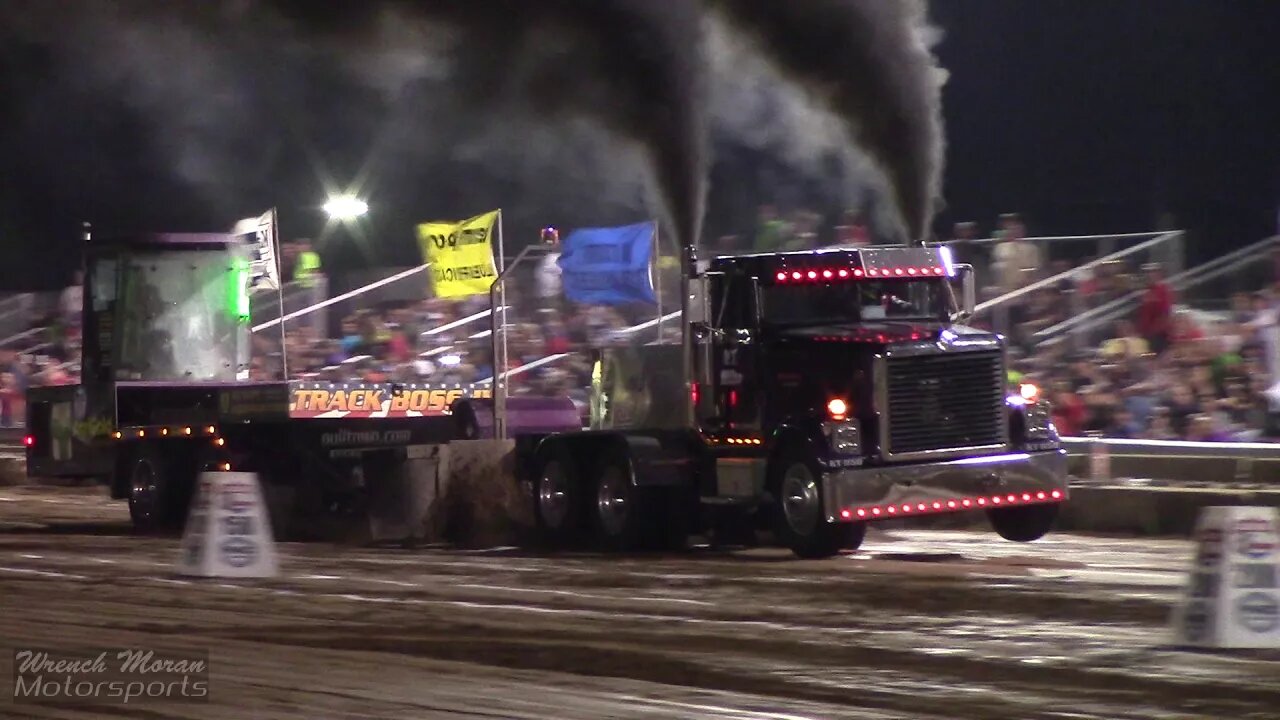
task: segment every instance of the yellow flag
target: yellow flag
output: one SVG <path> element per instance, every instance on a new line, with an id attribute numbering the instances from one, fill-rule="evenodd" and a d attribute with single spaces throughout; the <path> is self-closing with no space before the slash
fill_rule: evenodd
<path id="1" fill-rule="evenodd" d="M 436 222 L 420 224 L 417 229 L 418 238 L 425 262 L 431 263 L 430 271 L 437 297 L 461 297 L 487 293 L 497 276 L 492 249 L 492 237 L 498 211 L 493 211 L 461 222 Z"/>

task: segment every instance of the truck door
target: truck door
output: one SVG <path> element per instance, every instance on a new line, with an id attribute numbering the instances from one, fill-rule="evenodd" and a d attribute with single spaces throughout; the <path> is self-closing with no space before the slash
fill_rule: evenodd
<path id="1" fill-rule="evenodd" d="M 706 411 L 709 424 L 718 428 L 747 430 L 760 428 L 760 398 L 757 386 L 752 380 L 758 373 L 758 284 L 754 278 L 739 275 L 709 274 L 710 346 L 705 348 L 708 380 Z"/>
<path id="2" fill-rule="evenodd" d="M 713 322 L 713 290 L 719 283 L 720 273 L 706 272 L 690 282 L 689 314 L 691 319 L 688 327 L 691 350 L 691 375 L 689 382 L 694 428 L 707 428 L 713 426 L 715 398 L 713 360 L 719 332 Z"/>

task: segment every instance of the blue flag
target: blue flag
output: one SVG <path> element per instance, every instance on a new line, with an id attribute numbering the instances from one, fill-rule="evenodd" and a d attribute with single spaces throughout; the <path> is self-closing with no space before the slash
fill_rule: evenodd
<path id="1" fill-rule="evenodd" d="M 574 230 L 564 241 L 562 254 L 558 261 L 562 274 L 562 283 L 566 297 L 574 302 L 611 305 L 635 302 L 657 304 L 650 273 L 655 225 L 651 221 L 627 226 L 603 228 L 585 228 Z"/>

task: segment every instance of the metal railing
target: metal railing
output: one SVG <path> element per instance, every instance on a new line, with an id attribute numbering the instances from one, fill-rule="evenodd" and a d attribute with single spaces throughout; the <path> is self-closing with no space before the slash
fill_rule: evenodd
<path id="1" fill-rule="evenodd" d="M 0 336 L 12 335 L 30 327 L 32 318 L 32 310 L 35 296 L 27 292 L 0 298 Z"/>
<path id="2" fill-rule="evenodd" d="M 1170 231 L 1146 231 L 1142 232 L 1101 235 L 1076 235 L 1034 236 L 1020 239 L 1041 248 L 1046 262 L 1066 261 L 1074 265 L 1096 257 L 1111 255 L 1126 248 L 1127 244 L 1166 234 Z M 990 257 L 993 248 L 1002 242 L 1002 238 L 989 237 L 962 241 L 950 240 L 930 244 L 950 245 L 957 254 L 957 260 L 975 265 L 980 283 L 984 286 L 999 285 L 994 280 L 996 265 L 994 258 Z M 1169 273 L 1180 272 L 1185 266 L 1185 243 L 1180 239 L 1160 246 L 1160 251 L 1154 259 L 1161 263 Z"/>
<path id="3" fill-rule="evenodd" d="M 507 422 L 506 403 L 508 388 L 507 380 L 514 374 L 513 369 L 509 370 L 507 335 L 509 305 L 506 293 L 506 281 L 529 255 L 535 253 L 542 255 L 558 251 L 557 245 L 525 245 L 510 263 L 502 267 L 489 290 L 490 307 L 491 355 L 494 374 L 489 380 L 493 388 L 493 403 L 494 437 L 499 440 L 507 439 Z M 537 361 L 543 365 L 560 358 L 554 356 Z"/>
<path id="4" fill-rule="evenodd" d="M 1073 281 L 1099 267 L 1124 260 L 1138 253 L 1151 251 L 1152 255 L 1181 257 L 1185 239 L 1183 231 L 1176 230 L 1158 234 L 1133 246 L 1108 254 L 1091 261 L 980 303 L 975 307 L 975 318 L 987 314 L 995 331 L 1007 333 L 1010 329 L 1009 310 L 1013 304 L 1035 292 L 1053 287 L 1065 281 Z M 1078 318 L 1089 311 L 1082 306 L 1082 300 L 1077 294 L 1071 298 L 1071 318 Z M 1099 236 L 1061 236 L 1055 239 L 1071 240 L 1085 238 L 1095 239 Z M 1182 260 L 1178 260 L 1174 266 L 1180 266 Z M 1146 237 L 1152 233 L 1137 234 Z"/>
<path id="5" fill-rule="evenodd" d="M 1060 342 L 1069 335 L 1088 335 L 1132 312 L 1141 300 L 1144 291 L 1135 291 L 1105 304 L 1074 315 L 1066 320 L 1036 333 L 1032 336 L 1034 345 L 1051 346 Z M 1260 255 L 1272 249 L 1280 248 L 1280 236 L 1265 239 L 1169 277 L 1166 281 L 1174 291 L 1182 292 L 1235 272 L 1242 267 L 1269 259 Z"/>
<path id="6" fill-rule="evenodd" d="M 295 281 L 287 283 L 281 288 L 281 296 L 278 301 L 274 293 L 261 293 L 261 303 L 256 296 L 252 309 L 252 317 L 254 333 L 273 326 L 272 321 L 278 321 L 282 314 L 295 319 L 308 316 L 308 323 L 317 328 L 325 328 L 327 319 L 322 307 L 316 307 L 328 297 L 329 279 L 323 275 L 316 275 L 307 281 Z"/>
<path id="7" fill-rule="evenodd" d="M 36 337 L 48 331 L 49 327 L 35 327 L 4 338 L 0 340 L 0 348 L 8 348 L 29 338 Z"/>
<path id="8" fill-rule="evenodd" d="M 641 323 L 615 331 L 614 336 L 625 336 L 635 334 L 652 328 L 654 329 L 681 316 L 681 311 L 677 310 L 651 319 Z M 506 372 L 504 376 L 508 378 L 557 362 L 573 355 L 573 351 L 549 355 L 521 365 Z M 495 378 L 489 377 L 475 382 L 475 384 L 491 384 Z M 488 332 L 471 337 L 478 337 Z"/>

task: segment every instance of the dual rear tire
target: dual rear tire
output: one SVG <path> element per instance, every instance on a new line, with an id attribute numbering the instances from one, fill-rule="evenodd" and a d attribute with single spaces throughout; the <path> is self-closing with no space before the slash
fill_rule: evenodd
<path id="1" fill-rule="evenodd" d="M 564 445 L 545 447 L 540 456 L 533 491 L 536 522 L 544 540 L 554 547 L 574 547 L 590 541 L 592 546 L 615 551 L 683 549 L 687 542 L 692 499 L 683 496 L 684 487 L 644 487 L 636 484 L 630 455 L 622 442 L 600 447 L 596 458 L 579 461 Z M 801 451 L 781 453 L 771 466 L 771 486 L 776 501 L 769 505 L 774 532 L 780 542 L 800 558 L 826 558 L 847 550 L 857 550 L 865 535 L 865 523 L 828 522 L 822 503 L 819 471 L 814 460 Z"/>
<path id="2" fill-rule="evenodd" d="M 636 485 L 630 455 L 621 443 L 600 448 L 596 458 L 580 462 L 563 446 L 553 446 L 542 451 L 534 484 L 535 516 L 542 538 L 554 547 L 574 547 L 590 540 L 593 546 L 615 551 L 662 550 L 681 550 L 687 542 L 686 507 L 680 502 L 679 487 L 645 487 Z"/>

